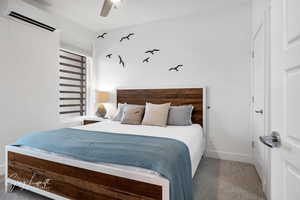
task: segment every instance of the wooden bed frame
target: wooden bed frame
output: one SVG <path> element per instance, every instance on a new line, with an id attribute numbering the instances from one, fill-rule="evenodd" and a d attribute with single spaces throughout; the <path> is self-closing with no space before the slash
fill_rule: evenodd
<path id="1" fill-rule="evenodd" d="M 68 199 L 77 200 L 169 200 L 169 181 L 164 177 L 155 175 L 109 167 L 104 165 L 61 157 L 52 154 L 39 152 L 23 148 L 11 146 L 6 146 L 6 162 L 5 191 L 9 191 L 9 186 L 17 186 L 53 199 L 64 200 Z M 205 102 L 205 88 L 184 88 L 180 89 L 135 89 L 117 90 L 117 103 L 144 104 L 147 102 L 156 103 L 163 103 L 170 102 L 174 105 L 184 105 L 191 104 L 195 107 L 192 115 L 192 119 L 194 123 L 202 124 L 204 134 L 205 132 L 205 113 L 206 109 Z"/>

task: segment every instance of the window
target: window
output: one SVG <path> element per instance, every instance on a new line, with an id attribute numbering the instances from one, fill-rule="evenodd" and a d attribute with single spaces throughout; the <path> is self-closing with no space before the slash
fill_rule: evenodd
<path id="1" fill-rule="evenodd" d="M 72 53 L 65 50 L 60 50 L 59 61 L 60 65 L 59 74 L 59 81 L 60 103 L 60 115 L 63 117 L 69 117 L 82 116 L 86 115 L 86 90 L 87 92 L 86 83 L 86 72 L 87 74 L 86 66 L 87 58 L 84 56 Z"/>

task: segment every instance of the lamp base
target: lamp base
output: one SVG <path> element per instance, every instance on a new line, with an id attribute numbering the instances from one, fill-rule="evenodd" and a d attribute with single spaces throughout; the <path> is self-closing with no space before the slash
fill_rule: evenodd
<path id="1" fill-rule="evenodd" d="M 107 112 L 104 105 L 102 104 L 100 104 L 97 110 L 96 115 L 97 116 L 102 118 L 106 118 L 105 117 L 107 113 Z"/>

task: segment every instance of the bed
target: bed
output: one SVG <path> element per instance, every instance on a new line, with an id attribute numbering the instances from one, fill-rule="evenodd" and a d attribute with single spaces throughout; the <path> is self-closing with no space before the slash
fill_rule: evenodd
<path id="1" fill-rule="evenodd" d="M 169 180 L 157 172 L 147 169 L 132 166 L 104 163 L 87 162 L 58 154 L 24 146 L 18 147 L 8 145 L 6 149 L 6 192 L 9 185 L 15 185 L 53 199 L 90 199 L 155 200 L 170 200 L 170 185 Z M 146 102 L 159 103 L 163 103 L 170 102 L 174 105 L 182 105 L 191 104 L 195 107 L 192 117 L 193 125 L 185 127 L 175 126 L 169 126 L 165 128 L 159 127 L 136 125 L 126 125 L 108 120 L 90 125 L 77 127 L 73 127 L 74 130 L 104 131 L 117 134 L 123 134 L 142 135 L 154 137 L 162 137 L 174 139 L 182 142 L 188 147 L 191 159 L 192 175 L 194 175 L 202 157 L 205 152 L 206 143 L 205 124 L 205 88 L 185 88 L 183 89 L 149 89 L 117 90 L 117 103 L 125 103 L 142 105 Z M 51 187 L 47 187 L 47 180 L 51 180 Z"/>

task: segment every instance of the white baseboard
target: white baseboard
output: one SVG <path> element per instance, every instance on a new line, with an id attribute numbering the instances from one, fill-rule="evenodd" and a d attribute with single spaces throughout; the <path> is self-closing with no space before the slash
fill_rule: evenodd
<path id="1" fill-rule="evenodd" d="M 253 164 L 252 156 L 251 155 L 235 153 L 230 152 L 214 151 L 207 151 L 207 157 L 219 159 L 224 160 L 236 161 L 240 162 Z"/>

